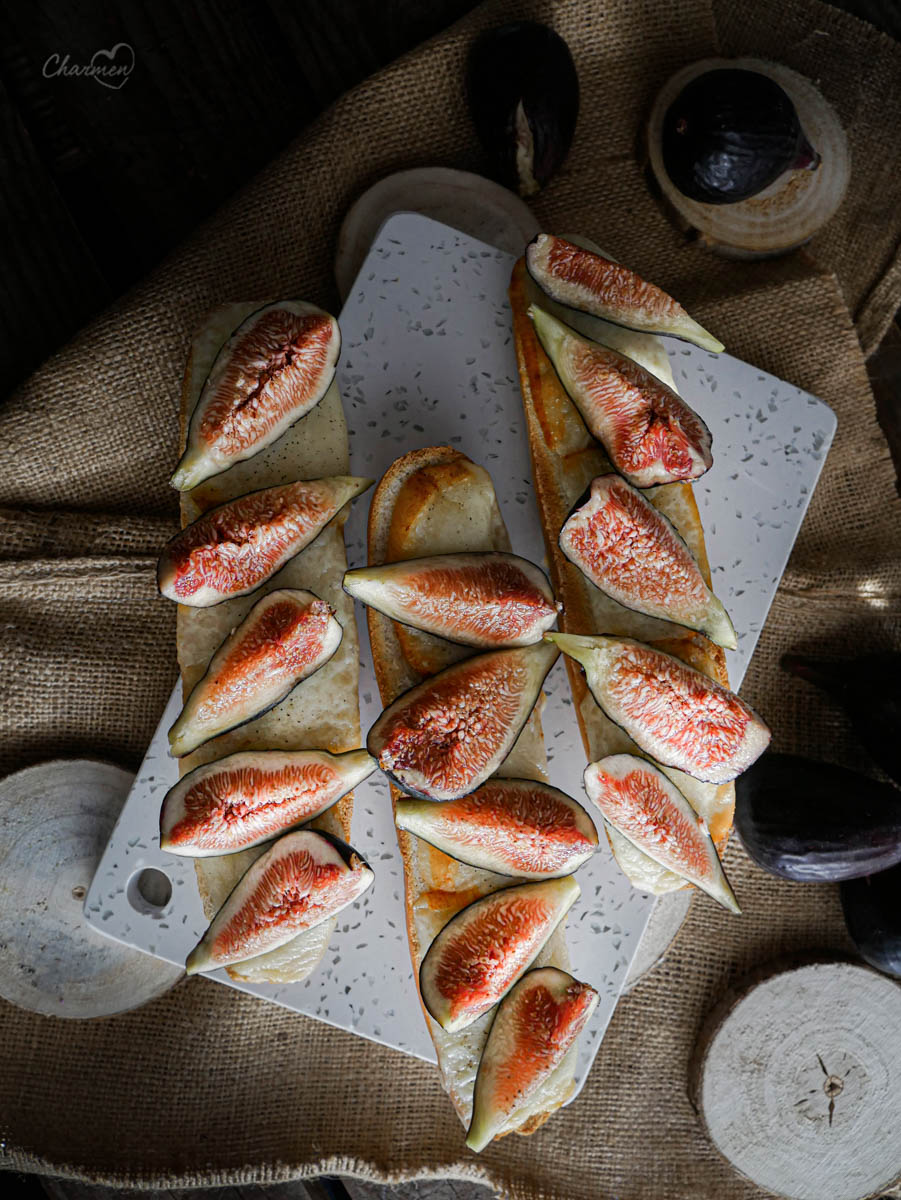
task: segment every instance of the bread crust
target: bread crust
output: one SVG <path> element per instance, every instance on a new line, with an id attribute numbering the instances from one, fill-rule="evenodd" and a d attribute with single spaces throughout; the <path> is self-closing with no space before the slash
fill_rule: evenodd
<path id="1" fill-rule="evenodd" d="M 456 485 L 465 487 L 468 479 L 475 480 L 474 471 L 485 474 L 464 455 L 446 445 L 414 451 L 397 460 L 378 483 L 370 508 L 368 532 L 370 566 L 404 558 L 405 540 L 428 504 L 440 493 Z M 488 892 L 509 884 L 511 880 L 465 866 L 404 830 L 396 830 L 404 870 L 406 922 L 417 987 L 419 966 L 427 946 L 422 934 L 430 925 L 429 913 L 435 914 L 433 935 L 457 911 Z M 370 607 L 367 618 L 375 672 L 382 702 L 386 706 L 425 676 L 412 666 L 403 642 L 401 626 Z M 451 1062 L 450 1037 L 430 1018 L 420 996 L 424 1017 L 434 1042 L 445 1086 L 463 1124 L 468 1124 L 471 1101 L 471 1085 L 461 1084 Z M 549 1098 L 543 1110 L 528 1114 L 517 1128 L 503 1132 L 534 1133 L 571 1094 L 571 1083 Z M 557 931 L 536 963 L 548 961 L 567 966 L 562 930 Z M 495 501 L 496 516 L 492 523 L 492 549 L 510 550 L 509 538 Z M 536 709 L 527 726 L 527 736 L 540 739 L 540 719 Z M 483 1043 L 491 1019 L 481 1018 L 482 1029 L 472 1035 Z M 392 806 L 404 793 L 391 784 Z M 427 660 L 417 642 L 415 655 L 418 665 Z M 545 777 L 540 762 L 532 774 Z"/>
<path id="2" fill-rule="evenodd" d="M 595 476 L 611 469 L 602 448 L 590 435 L 540 343 L 528 314 L 530 303 L 542 301 L 521 258 L 514 267 L 509 293 L 513 317 L 514 340 L 536 493 L 553 587 L 563 606 L 559 624 L 565 632 L 584 634 L 611 633 L 646 641 L 682 659 L 724 685 L 729 685 L 724 651 L 700 634 L 631 612 L 603 596 L 563 554 L 558 543 L 559 533 L 574 505 Z M 567 656 L 566 666 L 586 754 L 591 760 L 635 746 L 605 716 L 591 695 L 580 665 Z M 646 495 L 675 525 L 696 558 L 709 587 L 710 575 L 702 525 L 691 484 L 677 483 L 649 490 Z M 734 806 L 734 785 L 695 785 L 686 780 L 687 798 L 703 812 L 719 850 L 723 851 L 731 829 Z M 660 872 L 661 892 L 689 886 L 669 872 Z M 611 838 L 611 847 L 617 855 L 616 840 Z"/>
<path id="3" fill-rule="evenodd" d="M 293 711 L 291 697 L 262 718 L 218 737 L 178 762 L 181 776 L 200 764 L 242 749 L 290 748 L 326 749 L 336 753 L 360 746 L 357 690 L 358 654 L 352 603 L 340 588 L 344 570 L 343 527 L 347 512 L 340 513 L 309 546 L 252 594 L 205 610 L 178 605 L 176 642 L 185 698 L 203 673 L 223 627 L 240 622 L 244 612 L 265 593 L 281 586 L 309 588 L 337 607 L 345 634 L 333 660 L 321 670 L 331 674 L 340 688 L 345 710 L 331 723 L 314 716 L 308 722 L 292 719 L 278 729 L 272 724 L 278 711 Z M 297 427 L 252 458 L 181 496 L 181 522 L 183 527 L 214 506 L 258 487 L 348 471 L 347 437 L 336 385 L 321 403 L 327 408 L 307 414 L 298 425 L 313 426 L 315 446 L 307 446 L 311 433 L 301 434 Z M 228 304 L 211 312 L 194 337 L 184 373 L 179 413 L 180 447 L 183 451 L 188 423 L 213 358 L 235 327 L 263 303 Z M 234 978 L 285 983 L 305 978 L 324 954 L 333 922 L 303 934 L 307 947 L 277 951 L 252 965 L 227 968 Z M 237 854 L 194 861 L 204 913 L 211 920 L 238 877 L 266 847 L 262 846 Z M 311 825 L 350 840 L 353 794 L 349 793 Z"/>

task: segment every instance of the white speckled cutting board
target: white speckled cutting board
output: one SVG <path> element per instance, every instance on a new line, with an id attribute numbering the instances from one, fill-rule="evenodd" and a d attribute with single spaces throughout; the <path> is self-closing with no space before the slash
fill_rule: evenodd
<path id="1" fill-rule="evenodd" d="M 382 227 L 340 317 L 344 345 L 337 375 L 350 431 L 351 471 L 378 478 L 398 455 L 424 445 L 451 443 L 491 471 L 515 552 L 543 563 L 543 542 L 533 492 L 506 294 L 513 258 L 422 216 L 398 213 Z M 696 486 L 716 588 L 739 631 L 739 649 L 728 656 L 733 687 L 741 682 L 833 436 L 835 417 L 820 400 L 727 355 L 716 357 L 678 341 L 668 343 L 678 387 L 713 431 L 714 467 Z M 376 871 L 376 884 L 361 901 L 341 915 L 330 948 L 316 972 L 300 985 L 239 985 L 220 970 L 211 978 L 426 1059 L 435 1060 L 414 987 L 406 940 L 401 879 L 387 781 L 379 775 L 357 788 L 352 842 Z M 168 756 L 166 733 L 181 707 L 179 685 L 170 700 L 84 903 L 87 918 L 99 931 L 171 962 L 182 962 L 205 928 L 192 861 L 159 851 L 157 821 L 161 797 L 178 778 L 177 763 Z M 601 851 L 577 873 L 583 894 L 569 916 L 568 935 L 573 972 L 599 989 L 602 999 L 582 1047 L 576 1082 L 581 1086 L 594 1059 L 652 905 L 652 899 L 632 889 L 616 866 L 603 838 Z M 578 798 L 585 759 L 561 660 L 550 675 L 544 718 L 551 782 Z M 364 734 L 380 712 L 364 621 L 357 611 L 361 640 L 361 715 Z M 350 565 L 365 563 L 366 497 L 356 503 L 346 529 Z M 172 883 L 171 899 L 162 907 L 145 901 L 137 883 L 148 866 L 163 872 Z"/>

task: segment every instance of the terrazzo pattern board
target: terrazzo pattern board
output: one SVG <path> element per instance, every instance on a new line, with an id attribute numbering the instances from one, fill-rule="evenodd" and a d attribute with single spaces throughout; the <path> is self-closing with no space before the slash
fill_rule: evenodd
<path id="1" fill-rule="evenodd" d="M 488 468 L 492 475 L 515 551 L 539 563 L 545 556 L 533 492 L 506 294 L 513 261 L 510 256 L 418 215 L 398 213 L 382 227 L 341 315 L 343 347 L 338 376 L 351 436 L 351 470 L 378 479 L 398 455 L 417 447 L 448 442 Z M 835 417 L 818 399 L 738 361 L 673 342 L 671 351 L 678 385 L 712 428 L 716 463 L 697 487 L 717 589 L 739 630 L 739 649 L 729 656 L 733 685 L 740 683 L 832 438 Z M 402 871 L 397 852 L 387 781 L 379 774 L 356 789 L 353 843 L 375 869 L 376 884 L 354 907 L 342 913 L 328 953 L 314 974 L 300 985 L 238 985 L 220 970 L 212 978 L 431 1061 L 434 1056 L 416 996 L 406 942 Z M 86 900 L 87 917 L 98 930 L 172 962 L 182 962 L 205 928 L 191 861 L 159 852 L 156 822 L 163 794 L 177 779 L 177 764 L 168 757 L 166 732 L 181 707 L 178 687 L 161 721 Z M 602 849 L 577 873 L 583 894 L 568 918 L 568 936 L 573 972 L 599 989 L 601 1000 L 581 1049 L 577 1081 L 582 1084 L 597 1051 L 652 905 L 652 899 L 632 889 L 615 864 L 602 837 Z M 585 761 L 562 661 L 548 679 L 544 726 L 552 783 L 578 798 Z M 361 641 L 361 717 L 365 732 L 380 712 L 363 612 L 357 612 Z M 350 565 L 365 563 L 366 498 L 355 503 L 346 530 Z M 160 908 L 140 896 L 139 874 L 152 866 L 170 878 L 173 896 Z"/>

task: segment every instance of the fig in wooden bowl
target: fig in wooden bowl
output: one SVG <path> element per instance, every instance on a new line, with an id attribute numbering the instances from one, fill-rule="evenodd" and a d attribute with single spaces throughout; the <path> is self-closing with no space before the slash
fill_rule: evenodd
<path id="1" fill-rule="evenodd" d="M 647 157 L 652 184 L 675 223 L 704 245 L 732 257 L 762 257 L 782 253 L 806 242 L 839 209 L 851 171 L 846 137 L 835 112 L 811 81 L 782 65 L 753 58 L 701 60 L 681 70 L 664 85 L 654 102 L 647 126 Z"/>

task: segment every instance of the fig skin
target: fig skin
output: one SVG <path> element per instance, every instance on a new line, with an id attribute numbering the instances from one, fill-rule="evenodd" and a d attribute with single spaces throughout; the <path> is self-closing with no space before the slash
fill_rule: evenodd
<path id="1" fill-rule="evenodd" d="M 694 557 L 672 523 L 624 479 L 612 474 L 596 477 L 568 517 L 557 540 L 562 551 L 590 583 L 627 608 L 700 631 L 717 644 L 733 650 L 738 646 L 735 631 L 726 609 L 708 587 Z"/>
<path id="2" fill-rule="evenodd" d="M 758 714 L 737 695 L 677 657 L 630 638 L 553 634 L 544 635 L 583 666 L 590 691 L 609 719 L 623 729 L 648 758 L 705 782 L 719 784 L 731 781 L 759 757 L 769 744 L 771 733 Z M 639 712 L 626 710 L 629 702 L 638 699 L 643 707 Z"/>
<path id="3" fill-rule="evenodd" d="M 186 962 L 187 975 L 236 964 L 268 953 L 324 921 L 354 902 L 373 884 L 375 874 L 355 850 L 335 837 L 316 831 L 306 830 L 284 835 L 250 865 L 224 903 Z M 230 932 L 232 945 L 226 947 L 218 943 Z M 315 902 L 306 902 L 315 895 Z"/>
<path id="4" fill-rule="evenodd" d="M 816 170 L 820 159 L 807 140 L 790 97 L 776 81 L 760 72 L 739 68 L 716 68 L 696 77 L 686 85 L 667 110 L 663 120 L 661 149 L 665 169 L 674 186 L 687 197 L 700 203 L 719 205 L 744 201 L 764 190 L 790 169 Z"/>
<path id="5" fill-rule="evenodd" d="M 213 738 L 254 719 L 283 701 L 298 685 L 322 667 L 335 653 L 343 637 L 343 631 L 330 606 L 310 592 L 293 589 L 281 589 L 269 593 L 257 601 L 239 626 L 227 636 L 212 657 L 206 671 L 187 698 L 181 712 L 168 733 L 171 756 L 182 757 Z M 301 620 L 302 615 L 321 624 L 320 644 L 308 660 L 286 660 L 285 648 L 295 636 L 301 640 L 292 647 L 298 656 L 309 648 L 301 644 L 305 633 Z M 240 681 L 241 687 L 232 686 L 231 693 L 235 700 L 228 717 L 222 716 L 218 723 L 201 720 L 205 703 L 223 689 L 228 693 L 228 680 Z M 277 664 L 280 668 L 278 692 L 271 687 Z M 248 680 L 247 654 L 254 669 L 254 680 Z M 268 670 L 265 663 L 264 653 L 268 655 Z"/>
<path id="6" fill-rule="evenodd" d="M 161 594 L 178 603 L 193 607 L 209 607 L 253 592 L 312 542 L 341 509 L 375 482 L 371 479 L 338 476 L 274 486 L 249 493 L 208 510 L 168 542 L 158 562 L 157 581 Z M 277 540 L 274 548 L 265 544 L 268 534 Z M 194 587 L 184 586 L 189 575 Z"/>
<path id="7" fill-rule="evenodd" d="M 525 197 L 538 193 L 560 169 L 570 149 L 579 113 L 579 82 L 568 44 L 548 26 L 532 21 L 516 21 L 484 32 L 471 46 L 467 63 L 466 88 L 471 116 L 478 138 L 489 155 L 498 180 Z"/>
<path id="8" fill-rule="evenodd" d="M 539 340 L 565 390 L 591 434 L 602 445 L 615 470 L 638 489 L 676 482 L 690 482 L 702 476 L 712 466 L 711 433 L 699 415 L 671 388 L 626 356 L 583 337 L 535 304 L 528 311 Z"/>
<path id="9" fill-rule="evenodd" d="M 535 564 L 510 553 L 489 551 L 439 555 L 350 570 L 344 575 L 343 588 L 349 595 L 398 622 L 456 643 L 486 649 L 537 644 L 556 621 L 558 608 L 546 576 Z M 435 602 L 431 611 L 422 603 L 431 599 Z M 443 614 L 439 611 L 442 601 L 448 606 Z"/>
<path id="10" fill-rule="evenodd" d="M 598 833 L 588 812 L 570 796 L 549 785 L 527 779 L 495 777 L 457 801 L 397 800 L 395 807 L 396 824 L 459 861 L 484 870 L 529 880 L 553 878 L 572 873 L 597 851 Z"/>
<path id="11" fill-rule="evenodd" d="M 580 888 L 572 875 L 558 879 L 526 883 L 501 889 L 480 898 L 456 914 L 438 933 L 422 960 L 419 977 L 422 1002 L 432 1018 L 448 1032 L 465 1029 L 496 1004 L 528 969 L 580 894 Z M 498 921 L 501 916 L 520 923 L 511 931 L 515 936 L 502 941 Z M 455 986 L 459 989 L 451 995 L 447 991 Z M 453 963 L 462 953 L 464 960 Z M 455 965 L 460 973 L 454 977 Z"/>
<path id="12" fill-rule="evenodd" d="M 643 279 L 636 272 L 584 246 L 551 234 L 539 233 L 527 246 L 525 255 L 527 271 L 536 285 L 558 304 L 641 333 L 676 337 L 716 354 L 723 351 L 724 345 L 691 317 L 681 305 L 659 287 Z"/>
<path id="13" fill-rule="evenodd" d="M 723 869 L 715 846 L 705 823 L 678 788 L 654 763 L 630 754 L 616 754 L 588 764 L 583 776 L 586 793 L 608 822 L 640 851 L 705 892 L 730 912 L 740 915 L 741 909 Z"/>
<path id="14" fill-rule="evenodd" d="M 840 891 L 846 927 L 860 954 L 868 964 L 889 975 L 901 979 L 901 864 L 876 874 L 842 882 Z"/>
<path id="15" fill-rule="evenodd" d="M 557 656 L 543 642 L 532 646 L 492 651 L 462 660 L 430 677 L 399 696 L 378 718 L 367 735 L 367 749 L 379 762 L 380 767 L 401 789 L 421 799 L 454 800 L 476 789 L 495 772 L 507 756 L 537 702 L 542 685 Z"/>
<path id="16" fill-rule="evenodd" d="M 762 868 L 775 876 L 801 882 L 838 882 L 879 872 L 901 862 L 901 793 L 893 787 L 847 769 L 793 755 L 769 752 L 736 783 L 735 827 L 748 855 Z"/>
<path id="17" fill-rule="evenodd" d="M 501 1001 L 487 1038 L 480 1062 L 474 1089 L 472 1117 L 466 1140 L 467 1147 L 478 1154 L 515 1119 L 517 1111 L 542 1087 L 566 1057 L 596 1009 L 600 994 L 595 989 L 554 966 L 529 970 Z"/>
<path id="18" fill-rule="evenodd" d="M 844 661 L 826 661 L 796 654 L 786 654 L 781 661 L 783 670 L 819 687 L 839 702 L 848 716 L 855 733 L 874 761 L 896 784 L 901 783 L 901 652 L 882 652 Z"/>

